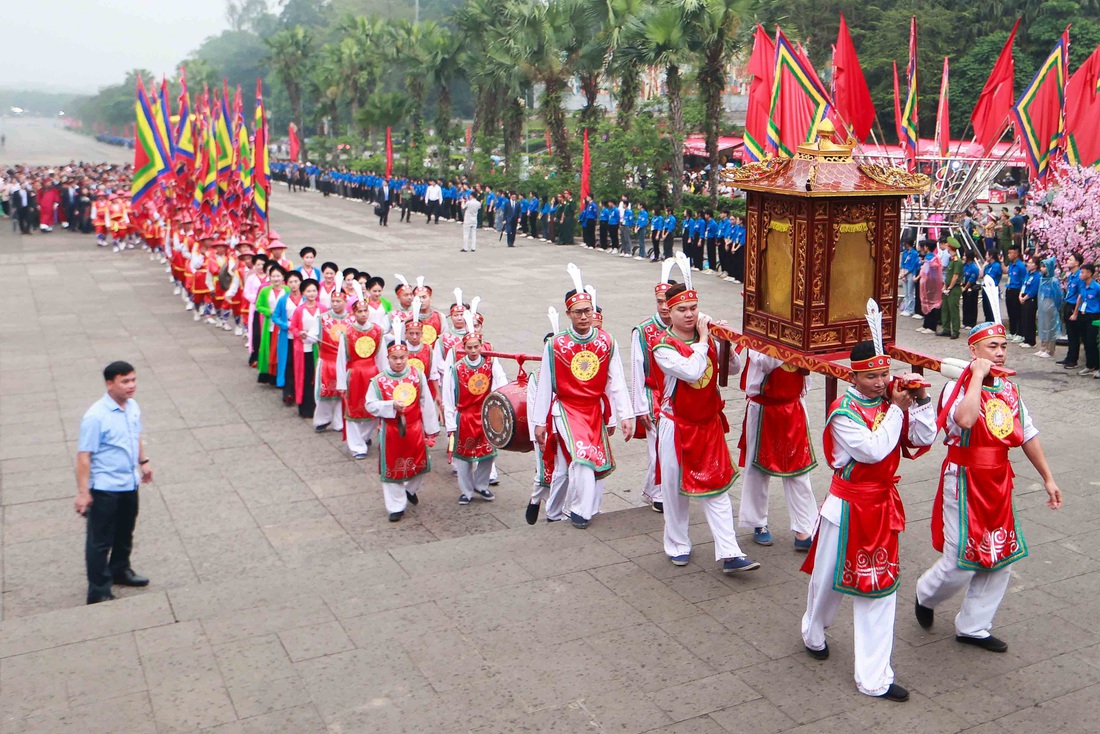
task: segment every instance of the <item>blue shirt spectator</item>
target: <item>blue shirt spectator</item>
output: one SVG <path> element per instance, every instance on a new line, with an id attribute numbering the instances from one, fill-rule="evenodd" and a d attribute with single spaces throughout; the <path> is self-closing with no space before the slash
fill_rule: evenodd
<path id="1" fill-rule="evenodd" d="M 85 414 L 81 423 L 78 451 L 91 453 L 91 474 L 89 489 L 114 492 L 124 492 L 136 489 L 141 477 L 138 464 L 140 453 L 140 440 L 142 429 L 140 408 L 133 398 L 127 400 L 123 408 L 106 392 Z"/>
<path id="2" fill-rule="evenodd" d="M 1025 281 L 1028 275 L 1026 265 L 1020 260 L 1016 260 L 1008 265 L 1007 271 L 1008 273 L 1008 281 L 1006 285 L 1006 289 L 1022 289 Z"/>

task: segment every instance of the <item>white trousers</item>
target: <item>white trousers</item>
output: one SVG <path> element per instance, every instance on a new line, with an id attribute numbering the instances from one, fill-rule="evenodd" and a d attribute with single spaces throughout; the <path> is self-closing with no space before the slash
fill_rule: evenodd
<path id="1" fill-rule="evenodd" d="M 323 400 L 317 399 L 313 424 L 316 428 L 330 423 L 330 428 L 334 431 L 341 431 L 343 428 L 343 405 L 342 400 Z"/>
<path id="2" fill-rule="evenodd" d="M 957 565 L 959 537 L 959 511 L 955 473 L 949 473 L 944 476 L 943 514 L 944 518 L 944 552 L 940 559 L 919 578 L 917 584 L 917 599 L 920 604 L 933 609 L 962 590 L 966 591 L 960 611 L 955 618 L 955 628 L 958 635 L 974 637 L 986 637 L 990 635 L 996 613 L 1007 589 L 1011 575 L 1009 566 L 993 571 L 974 571 L 961 569 Z"/>
<path id="3" fill-rule="evenodd" d="M 587 520 L 598 514 L 602 503 L 604 488 L 603 480 L 596 478 L 594 468 L 575 462 L 569 462 L 565 479 L 567 483 L 564 513 L 574 513 Z M 555 467 L 566 467 L 566 456 L 561 442 L 559 439 Z M 566 435 L 563 422 L 560 417 L 555 417 L 555 429 L 560 439 Z"/>
<path id="4" fill-rule="evenodd" d="M 530 503 L 535 504 L 546 501 L 545 513 L 548 520 L 560 520 L 563 516 L 568 485 L 568 475 L 562 464 L 556 464 L 554 472 L 549 484 L 540 484 L 538 480 L 542 462 L 542 451 L 536 441 L 535 446 L 536 472 Z"/>
<path id="5" fill-rule="evenodd" d="M 465 461 L 455 458 L 453 462 L 456 472 L 461 493 L 468 498 L 472 498 L 477 490 L 483 492 L 488 490 L 493 461 L 492 457 L 476 461 Z"/>
<path id="6" fill-rule="evenodd" d="M 840 527 L 821 517 L 818 533 L 814 566 L 807 594 L 807 608 L 801 623 L 803 641 L 807 647 L 820 651 L 826 644 L 826 630 L 832 622 L 844 596 L 850 596 L 853 602 L 855 670 L 854 677 L 858 689 L 867 696 L 883 695 L 894 681 L 894 673 L 890 663 L 893 645 L 896 604 L 896 593 L 880 598 L 872 598 L 843 594 L 832 587 L 837 561 Z"/>
<path id="7" fill-rule="evenodd" d="M 375 418 L 368 420 L 348 420 L 346 423 L 347 445 L 352 454 L 367 453 L 367 442 L 371 440 L 378 429 L 378 422 Z"/>
<path id="8" fill-rule="evenodd" d="M 648 461 L 643 488 L 643 496 L 648 498 L 654 502 L 661 502 L 663 495 L 662 489 L 660 485 L 656 483 L 656 473 L 658 460 L 657 453 L 657 433 L 656 429 L 652 431 L 647 431 L 646 437 Z"/>
<path id="9" fill-rule="evenodd" d="M 664 505 L 664 551 L 670 557 L 691 554 L 692 544 L 689 535 L 689 497 L 680 493 L 679 478 L 679 465 L 674 442 L 675 425 L 670 421 L 660 421 L 660 444 L 661 487 Z M 703 506 L 706 519 L 715 543 L 715 560 L 721 560 L 745 556 L 737 541 L 732 504 L 727 491 L 719 495 L 694 498 Z"/>
<path id="10" fill-rule="evenodd" d="M 390 513 L 406 511 L 408 502 L 406 494 L 416 495 L 425 475 L 421 475 L 404 482 L 382 482 L 386 510 Z"/>
<path id="11" fill-rule="evenodd" d="M 477 232 L 476 223 L 472 226 L 465 224 L 463 226 L 463 250 L 476 251 L 477 239 Z"/>
<path id="12" fill-rule="evenodd" d="M 746 464 L 738 514 L 739 526 L 743 528 L 765 527 L 768 523 L 768 492 L 771 476 L 753 465 L 757 449 L 756 442 L 761 406 L 750 401 L 747 406 L 747 421 L 745 434 L 746 448 Z M 790 526 L 793 533 L 810 534 L 817 518 L 818 507 L 810 482 L 810 472 L 799 476 L 781 478 L 790 516 Z"/>

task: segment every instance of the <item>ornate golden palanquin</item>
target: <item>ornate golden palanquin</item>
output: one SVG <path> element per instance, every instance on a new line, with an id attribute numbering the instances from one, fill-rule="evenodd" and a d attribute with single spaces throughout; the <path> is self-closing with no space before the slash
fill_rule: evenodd
<path id="1" fill-rule="evenodd" d="M 743 332 L 776 346 L 807 355 L 835 355 L 849 350 L 854 344 L 869 337 L 865 318 L 867 299 L 876 299 L 883 314 L 884 342 L 893 343 L 896 331 L 901 212 L 903 199 L 928 187 L 927 177 L 890 166 L 855 161 L 851 145 L 834 144 L 832 126 L 827 121 L 818 127 L 818 141 L 799 147 L 795 159 L 768 159 L 733 170 L 726 180 L 747 192 L 746 255 Z"/>

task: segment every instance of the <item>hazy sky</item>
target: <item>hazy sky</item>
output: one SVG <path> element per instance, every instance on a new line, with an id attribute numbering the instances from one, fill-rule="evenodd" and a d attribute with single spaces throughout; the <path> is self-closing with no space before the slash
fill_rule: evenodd
<path id="1" fill-rule="evenodd" d="M 145 68 L 157 74 L 172 74 L 175 66 L 208 36 L 218 34 L 228 26 L 225 16 L 225 0 L 29 0 L 18 2 L 4 1 L 5 10 L 0 15 L 4 29 L 4 63 L 0 64 L 0 87 L 94 93 L 99 87 L 121 82 L 126 71 L 135 68 Z"/>

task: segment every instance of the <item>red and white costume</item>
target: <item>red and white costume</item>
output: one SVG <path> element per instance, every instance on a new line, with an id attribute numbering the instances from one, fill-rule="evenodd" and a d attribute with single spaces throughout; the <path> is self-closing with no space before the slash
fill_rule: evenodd
<path id="1" fill-rule="evenodd" d="M 729 429 L 723 410 L 724 404 L 718 389 L 718 354 L 712 340 L 687 343 L 667 330 L 652 350 L 652 358 L 662 377 L 659 409 L 661 416 L 658 426 L 658 480 L 661 486 L 664 505 L 664 550 L 670 558 L 691 554 L 692 543 L 689 534 L 689 497 L 699 498 L 715 543 L 715 560 L 738 558 L 745 556 L 737 543 L 732 507 L 728 491 L 737 476 L 725 437 Z M 731 373 L 736 374 L 741 366 L 737 352 L 731 349 L 728 364 Z"/>
<path id="2" fill-rule="evenodd" d="M 615 467 L 606 428 L 633 414 L 617 344 L 609 333 L 593 327 L 585 334 L 579 334 L 570 327 L 549 340 L 543 353 L 542 374 L 537 386 L 533 416 L 528 416 L 538 427 L 551 422 L 558 440 L 555 467 L 567 467 L 569 491 L 566 510 L 588 521 L 599 511 L 603 493 L 603 480 Z"/>
<path id="3" fill-rule="evenodd" d="M 495 448 L 487 439 L 482 421 L 482 405 L 487 395 L 507 383 L 507 377 L 498 359 L 479 356 L 475 362 L 463 356 L 447 369 L 441 388 L 446 431 L 453 434 L 453 458 L 460 489 L 464 496 L 472 498 L 475 491 L 484 492 L 488 490 L 492 465 L 497 453 Z"/>
<path id="4" fill-rule="evenodd" d="M 315 385 L 316 385 L 316 406 L 313 419 L 314 428 L 328 425 L 333 431 L 343 431 L 343 410 L 338 377 L 339 369 L 342 363 L 346 365 L 346 355 L 345 336 L 354 319 L 345 310 L 342 314 L 337 314 L 331 310 L 324 312 L 320 319 L 320 337 Z"/>
<path id="5" fill-rule="evenodd" d="M 740 443 L 739 465 L 744 469 L 744 479 L 738 515 L 740 528 L 755 528 L 768 526 L 768 490 L 771 477 L 781 477 L 790 515 L 790 528 L 795 533 L 808 534 L 812 532 L 817 514 L 817 504 L 810 483 L 809 474 L 817 465 L 810 439 L 805 401 L 809 378 L 798 370 L 774 358 L 752 350 L 747 350 L 747 366 L 742 374 L 742 387 L 746 395 L 747 402 Z"/>
<path id="6" fill-rule="evenodd" d="M 407 368 L 400 374 L 391 373 L 387 367 L 371 381 L 367 391 L 365 406 L 368 413 L 382 421 L 379 457 L 380 472 L 386 508 L 389 513 L 402 512 L 407 508 L 407 494 L 416 495 L 425 475 L 432 470 L 425 437 L 439 433 L 438 417 L 429 393 L 426 377 L 415 369 Z M 399 400 L 405 407 L 402 421 L 398 421 L 394 405 Z"/>
<path id="7" fill-rule="evenodd" d="M 655 426 L 660 421 L 660 401 L 663 394 L 663 378 L 659 368 L 652 359 L 652 350 L 665 334 L 667 326 L 657 313 L 633 328 L 631 340 L 631 359 L 633 410 L 639 427 L 643 417 L 648 416 Z M 654 502 L 662 502 L 662 489 L 656 479 L 658 459 L 657 452 L 657 431 L 648 431 L 645 436 L 647 444 L 648 462 L 643 487 L 643 495 Z"/>
<path id="8" fill-rule="evenodd" d="M 860 691 L 873 697 L 884 694 L 895 679 L 891 664 L 898 579 L 898 535 L 904 527 L 904 512 L 896 486 L 903 447 L 913 459 L 935 440 L 936 430 L 934 405 L 913 405 L 906 413 L 885 398 L 866 398 L 853 387 L 831 405 L 824 436 L 824 453 L 835 472 L 828 496 L 822 505 L 813 545 L 802 570 L 811 573 L 805 614 L 802 619 L 802 635 L 806 647 L 819 651 L 826 646 L 825 630 L 831 625 L 844 594 L 853 595 L 855 666 L 855 682 Z"/>
<path id="9" fill-rule="evenodd" d="M 1014 475 L 1009 458 L 1009 449 L 1022 445 L 1039 435 L 1014 383 L 1004 378 L 991 378 L 982 389 L 979 418 L 970 430 L 961 430 L 954 417 L 965 395 L 970 373 L 966 372 L 960 381 L 947 384 L 941 397 L 941 422 L 946 430 L 945 443 L 948 447 L 932 519 L 933 546 L 944 555 L 918 579 L 917 602 L 933 609 L 965 588 L 966 594 L 955 622 L 956 635 L 981 638 L 989 636 L 997 610 L 1006 591 L 1011 575 L 1009 566 L 1027 555 L 1028 549 L 1014 512 L 1012 497 Z"/>
<path id="10" fill-rule="evenodd" d="M 383 336 L 380 326 L 369 321 L 364 327 L 353 321 L 346 330 L 344 338 L 346 354 L 346 368 L 338 371 L 338 389 L 346 390 L 343 405 L 344 425 L 348 447 L 353 455 L 365 455 L 367 451 L 367 442 L 371 440 L 378 428 L 376 417 L 367 411 L 366 401 L 368 388 L 371 382 L 386 366 L 386 353 L 382 343 Z"/>

